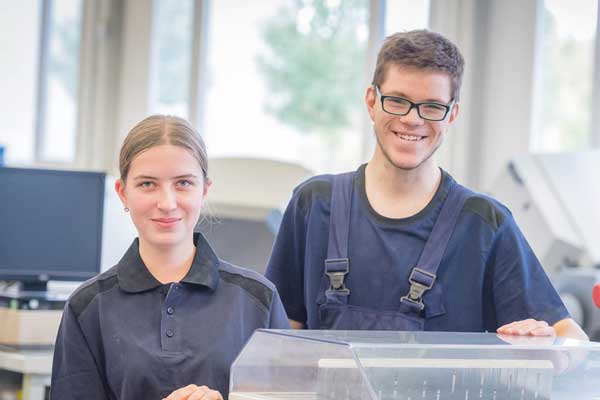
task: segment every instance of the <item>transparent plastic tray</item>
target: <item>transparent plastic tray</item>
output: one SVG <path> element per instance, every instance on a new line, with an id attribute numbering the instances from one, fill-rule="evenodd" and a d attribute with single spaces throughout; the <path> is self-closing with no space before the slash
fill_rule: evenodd
<path id="1" fill-rule="evenodd" d="M 301 331 L 259 330 L 252 337 L 232 366 L 229 399 L 234 400 L 280 400 L 287 399 L 310 400 L 475 400 L 479 399 L 500 400 L 600 400 L 600 344 L 560 338 L 504 336 L 488 333 L 397 332 L 358 331 Z"/>

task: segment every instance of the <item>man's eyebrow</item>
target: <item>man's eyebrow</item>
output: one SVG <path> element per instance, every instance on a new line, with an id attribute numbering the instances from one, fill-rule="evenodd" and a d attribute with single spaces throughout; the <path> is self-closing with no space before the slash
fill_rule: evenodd
<path id="1" fill-rule="evenodd" d="M 391 92 L 381 95 L 385 96 L 400 97 L 414 102 L 415 103 L 436 103 L 444 105 L 448 104 L 450 101 L 447 102 L 437 98 L 433 98 L 425 99 L 421 101 L 417 102 L 413 101 L 410 97 L 405 94 L 401 92 L 395 91 L 391 91 Z"/>
<path id="2" fill-rule="evenodd" d="M 173 178 L 174 179 L 191 178 L 197 179 L 199 177 L 195 174 L 183 174 L 185 175 L 180 175 Z"/>
<path id="3" fill-rule="evenodd" d="M 146 175 L 140 175 L 135 177 L 134 176 L 134 180 L 157 180 L 157 178 L 152 176 Z"/>

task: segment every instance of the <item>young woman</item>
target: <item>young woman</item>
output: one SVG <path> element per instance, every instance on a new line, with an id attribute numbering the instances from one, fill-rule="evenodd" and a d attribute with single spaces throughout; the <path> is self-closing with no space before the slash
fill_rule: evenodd
<path id="1" fill-rule="evenodd" d="M 130 213 L 139 235 L 117 265 L 82 285 L 71 297 L 66 305 L 55 348 L 50 397 L 54 399 L 167 399 L 206 400 L 227 398 L 230 365 L 254 330 L 258 328 L 288 328 L 287 318 L 275 287 L 260 275 L 219 260 L 201 234 L 194 233 L 210 184 L 205 147 L 200 137 L 186 121 L 179 118 L 156 115 L 142 120 L 129 133 L 122 146 L 120 156 L 120 177 L 115 186 L 126 212 Z"/>

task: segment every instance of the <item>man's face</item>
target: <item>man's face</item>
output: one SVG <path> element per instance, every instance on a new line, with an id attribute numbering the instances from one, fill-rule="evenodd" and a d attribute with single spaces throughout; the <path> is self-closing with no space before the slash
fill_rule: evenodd
<path id="1" fill-rule="evenodd" d="M 381 160 L 403 170 L 413 170 L 433 161 L 431 157 L 442 142 L 445 133 L 458 114 L 459 105 L 455 103 L 443 121 L 431 121 L 422 119 L 414 107 L 407 115 L 401 116 L 389 114 L 382 109 L 381 99 L 374 88 L 370 87 L 367 91 L 365 98 L 370 117 L 373 122 L 377 140 L 377 145 L 374 160 Z M 447 73 L 422 70 L 416 68 L 393 64 L 388 67 L 384 81 L 379 87 L 381 94 L 385 96 L 395 96 L 407 99 L 414 103 L 431 102 L 447 105 L 451 102 L 452 85 L 450 77 Z"/>

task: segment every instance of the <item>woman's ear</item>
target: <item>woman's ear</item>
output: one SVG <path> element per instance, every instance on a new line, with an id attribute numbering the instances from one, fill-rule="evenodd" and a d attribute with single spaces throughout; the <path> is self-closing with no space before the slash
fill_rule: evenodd
<path id="1" fill-rule="evenodd" d="M 115 190 L 117 193 L 124 207 L 127 208 L 126 194 L 125 191 L 125 182 L 121 179 L 117 179 L 115 183 Z"/>
<path id="2" fill-rule="evenodd" d="M 212 184 L 212 180 L 208 177 L 206 177 L 204 181 L 203 194 L 204 198 L 207 194 L 209 189 Z"/>

